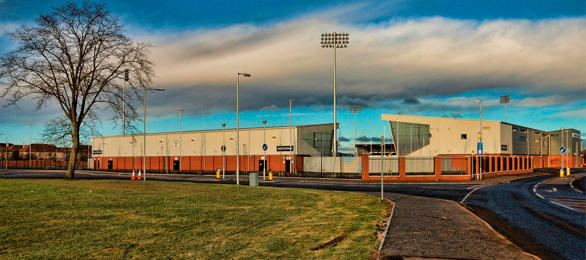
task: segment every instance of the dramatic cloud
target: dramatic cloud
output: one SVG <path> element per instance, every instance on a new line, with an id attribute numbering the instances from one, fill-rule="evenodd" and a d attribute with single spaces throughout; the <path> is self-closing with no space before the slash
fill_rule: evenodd
<path id="1" fill-rule="evenodd" d="M 254 76 L 240 80 L 240 103 L 243 110 L 284 108 L 292 97 L 298 106 L 318 106 L 332 104 L 332 49 L 321 49 L 319 42 L 321 33 L 334 30 L 350 33 L 351 44 L 345 49 L 339 49 L 337 57 L 337 91 L 339 105 L 357 105 L 365 107 L 376 107 L 391 99 L 400 99 L 405 104 L 421 105 L 424 101 L 417 97 L 454 95 L 472 90 L 495 89 L 501 88 L 531 95 L 544 95 L 555 93 L 560 99 L 547 98 L 546 105 L 562 102 L 562 98 L 577 97 L 576 93 L 583 93 L 585 74 L 586 18 L 551 19 L 538 21 L 516 20 L 489 20 L 481 22 L 466 20 L 454 20 L 437 17 L 412 20 L 394 20 L 374 25 L 352 25 L 322 20 L 318 13 L 291 21 L 265 26 L 239 25 L 225 28 L 143 36 L 154 44 L 152 56 L 156 65 L 155 85 L 169 88 L 169 92 L 159 96 L 166 102 L 155 103 L 162 114 L 166 112 L 164 105 L 174 109 L 175 104 L 189 104 L 189 113 L 203 113 L 234 109 L 236 72 L 249 72 Z M 538 100 L 527 100 L 525 106 L 544 104 Z"/>

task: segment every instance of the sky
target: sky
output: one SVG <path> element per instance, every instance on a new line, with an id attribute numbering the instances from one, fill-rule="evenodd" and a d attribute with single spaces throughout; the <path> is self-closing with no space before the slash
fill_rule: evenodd
<path id="1" fill-rule="evenodd" d="M 175 131 L 179 129 L 179 109 L 185 109 L 182 120 L 183 130 L 218 129 L 225 122 L 230 129 L 236 127 L 235 106 L 236 72 L 249 72 L 253 77 L 240 80 L 240 127 L 261 127 L 264 119 L 270 126 L 289 125 L 289 99 L 293 100 L 293 124 L 333 123 L 333 50 L 320 48 L 320 34 L 326 32 L 346 32 L 350 34 L 349 48 L 337 49 L 337 111 L 343 150 L 351 148 L 354 135 L 354 116 L 349 111 L 349 106 L 360 106 L 363 110 L 358 116 L 357 135 L 369 138 L 389 135 L 388 126 L 381 119 L 381 113 L 479 119 L 479 107 L 475 99 L 483 100 L 483 119 L 504 121 L 504 106 L 497 103 L 500 95 L 511 95 L 506 115 L 509 122 L 544 130 L 552 130 L 564 127 L 586 131 L 586 5 L 584 1 L 499 0 L 489 1 L 407 0 L 366 1 L 101 1 L 123 24 L 125 32 L 132 40 L 151 43 L 150 56 L 155 65 L 154 87 L 166 88 L 165 92 L 151 93 L 148 99 L 148 132 Z M 7 134 L 12 143 L 28 143 L 30 124 L 33 142 L 38 141 L 46 121 L 63 114 L 54 103 L 36 110 L 32 99 L 13 107 L 0 107 L 0 133 Z M 3 35 L 22 24 L 32 25 L 39 14 L 48 12 L 65 1 L 0 0 L 0 54 L 15 47 L 15 43 Z M 95 127 L 101 135 L 121 134 L 121 126 L 107 110 Z M 136 122 L 136 127 L 142 130 L 142 122 Z M 7 103 L 0 98 L 0 106 Z"/>

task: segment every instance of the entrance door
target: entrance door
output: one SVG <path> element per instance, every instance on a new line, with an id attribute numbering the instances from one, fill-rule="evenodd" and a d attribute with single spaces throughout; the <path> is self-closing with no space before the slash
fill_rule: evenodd
<path id="1" fill-rule="evenodd" d="M 178 160 L 174 160 L 173 163 L 173 170 L 175 171 L 179 171 L 179 162 Z"/>
<path id="2" fill-rule="evenodd" d="M 110 160 L 108 160 L 108 169 L 111 170 L 113 169 L 113 162 L 110 158 Z"/>
<path id="3" fill-rule="evenodd" d="M 286 172 L 290 172 L 290 168 L 291 164 L 290 165 L 290 160 L 285 160 L 285 170 Z"/>
<path id="4" fill-rule="evenodd" d="M 265 168 L 266 162 L 268 161 L 264 160 L 259 160 L 258 165 L 259 165 L 258 170 L 259 168 L 259 172 L 263 172 Z"/>

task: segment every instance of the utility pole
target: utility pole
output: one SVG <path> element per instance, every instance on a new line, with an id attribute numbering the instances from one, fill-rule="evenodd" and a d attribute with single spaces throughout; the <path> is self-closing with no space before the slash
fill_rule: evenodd
<path id="1" fill-rule="evenodd" d="M 184 110 L 185 109 L 180 109 L 179 112 L 180 119 L 179 130 L 179 146 L 180 150 L 179 163 L 179 170 L 181 173 L 182 169 L 182 113 Z"/>
<path id="2" fill-rule="evenodd" d="M 29 124 L 29 168 L 32 168 L 32 124 Z"/>
<path id="3" fill-rule="evenodd" d="M 350 106 L 350 110 L 354 115 L 354 146 L 355 156 L 358 156 L 358 151 L 356 145 L 357 136 L 356 138 L 357 121 L 357 114 L 361 112 L 361 107 L 355 106 L 351 107 Z"/>
<path id="4" fill-rule="evenodd" d="M 263 148 L 263 181 L 267 180 L 266 179 L 266 167 L 267 169 L 266 161 L 267 163 L 266 155 L 266 151 L 264 148 L 264 147 L 266 144 L 266 128 L 267 120 L 263 120 L 262 122 L 264 127 Z"/>
<path id="5" fill-rule="evenodd" d="M 222 152 L 222 180 L 224 180 L 225 176 L 225 153 L 226 149 L 225 142 L 225 129 L 226 123 L 222 123 L 222 129 L 223 144 L 221 148 Z"/>
<path id="6" fill-rule="evenodd" d="M 125 121 L 126 117 L 125 112 L 125 87 L 126 83 L 128 80 L 128 72 L 127 68 L 124 72 L 124 78 L 122 91 L 123 103 L 122 101 L 123 105 L 122 125 L 122 130 L 124 136 L 125 134 Z"/>
<path id="7" fill-rule="evenodd" d="M 251 77 L 251 74 L 238 72 L 237 74 L 236 95 L 236 110 L 237 122 L 236 143 L 237 162 L 236 175 L 236 185 L 239 185 L 240 161 L 240 157 L 239 152 L 240 148 L 239 141 L 239 80 L 241 76 L 244 77 Z"/>
<path id="8" fill-rule="evenodd" d="M 480 126 L 480 130 L 479 135 L 480 143 L 483 143 L 482 134 L 482 102 L 481 100 L 477 100 L 474 102 L 479 103 L 480 107 L 480 121 L 479 119 Z M 479 157 L 480 161 L 479 166 L 479 172 L 478 179 L 481 180 L 482 180 L 482 172 L 483 162 L 482 158 L 483 152 L 482 150 L 482 154 Z M 483 150 L 483 146 L 482 149 Z"/>
<path id="9" fill-rule="evenodd" d="M 291 143 L 290 152 L 290 173 L 294 172 L 293 171 L 293 151 L 294 147 L 293 142 L 293 137 L 292 118 L 292 99 L 289 100 L 290 106 L 290 145 Z"/>

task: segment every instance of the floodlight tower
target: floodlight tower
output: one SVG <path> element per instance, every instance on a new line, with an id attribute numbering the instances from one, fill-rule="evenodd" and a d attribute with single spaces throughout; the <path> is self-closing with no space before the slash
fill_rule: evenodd
<path id="1" fill-rule="evenodd" d="M 337 129 L 336 125 L 337 121 L 336 106 L 336 48 L 346 48 L 349 43 L 349 33 L 332 32 L 334 33 L 321 33 L 321 48 L 333 48 L 333 110 L 333 127 L 334 131 L 333 142 L 333 154 L 335 158 L 337 155 Z"/>
<path id="2" fill-rule="evenodd" d="M 353 106 L 351 107 L 350 108 L 350 112 L 354 114 L 354 134 L 354 142 L 355 156 L 359 155 L 358 154 L 357 148 L 356 145 L 356 139 L 357 139 L 356 135 L 357 119 L 356 121 L 357 115 L 357 114 L 361 112 L 362 108 L 357 106 Z"/>
<path id="3" fill-rule="evenodd" d="M 510 95 L 504 95 L 506 96 L 501 96 L 499 102 L 500 103 L 505 105 L 505 122 L 507 122 L 507 105 L 510 101 Z"/>

